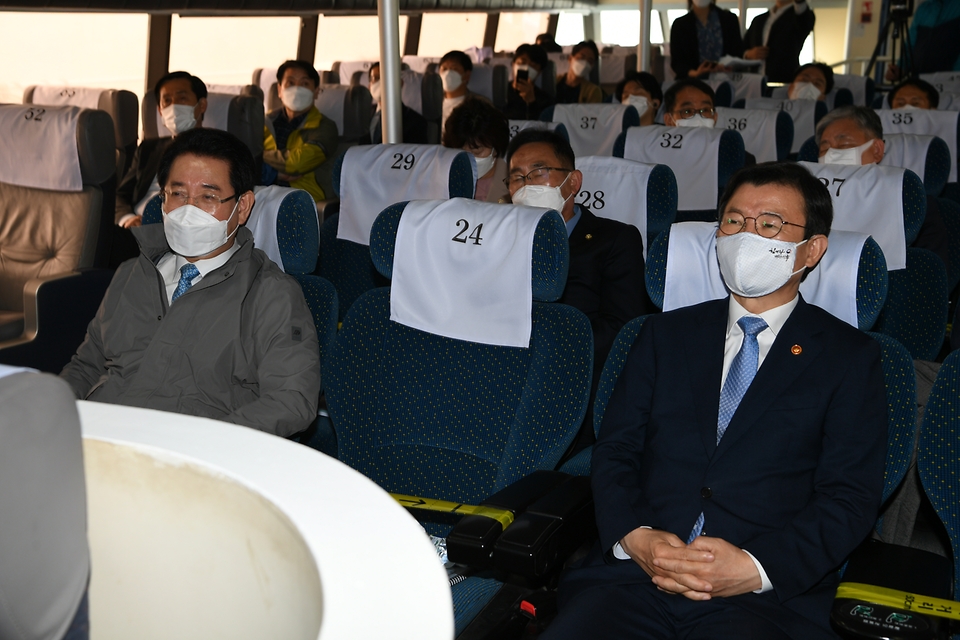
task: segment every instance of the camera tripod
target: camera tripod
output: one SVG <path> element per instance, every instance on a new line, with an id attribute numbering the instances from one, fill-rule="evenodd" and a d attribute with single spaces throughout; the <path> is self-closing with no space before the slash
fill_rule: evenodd
<path id="1" fill-rule="evenodd" d="M 904 73 L 907 69 L 901 69 L 901 79 L 913 74 L 914 65 L 913 48 L 910 38 L 908 27 L 908 23 L 913 7 L 913 0 L 895 0 L 896 3 L 891 6 L 886 23 L 881 28 L 877 43 L 870 59 L 865 75 L 870 75 L 879 56 L 892 32 L 891 45 L 891 61 L 906 60 L 909 64 L 909 73 Z M 899 59 L 897 53 L 899 43 L 900 54 Z"/>

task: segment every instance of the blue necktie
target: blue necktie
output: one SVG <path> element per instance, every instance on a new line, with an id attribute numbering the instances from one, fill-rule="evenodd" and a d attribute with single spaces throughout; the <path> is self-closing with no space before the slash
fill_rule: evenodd
<path id="1" fill-rule="evenodd" d="M 187 263 L 180 268 L 181 275 L 177 287 L 173 294 L 171 303 L 175 301 L 189 289 L 192 285 L 192 281 L 199 273 L 198 267 L 191 263 Z"/>
<path id="2" fill-rule="evenodd" d="M 720 442 L 740 402 L 755 376 L 758 368 L 759 354 L 759 346 L 756 335 L 769 326 L 761 317 L 742 316 L 737 323 L 744 332 L 743 342 L 732 363 L 720 394 L 717 434 L 717 445 Z M 686 543 L 690 543 L 702 532 L 704 524 L 704 514 L 701 512 Z"/>

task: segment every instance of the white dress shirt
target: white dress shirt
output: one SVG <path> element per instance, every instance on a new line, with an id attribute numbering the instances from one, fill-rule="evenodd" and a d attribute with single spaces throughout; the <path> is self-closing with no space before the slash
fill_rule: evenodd
<path id="1" fill-rule="evenodd" d="M 725 338 L 721 383 L 721 390 L 734 358 L 742 346 L 744 332 L 737 323 L 742 316 L 758 316 L 749 312 L 731 295 L 729 299 L 727 326 Z M 799 296 L 780 306 L 758 314 L 767 323 L 767 328 L 756 334 L 759 348 L 758 370 L 769 352 L 778 334 L 798 303 Z M 743 549 L 754 563 L 761 577 L 762 587 L 753 593 L 761 593 L 771 590 L 773 586 L 760 562 L 748 550 Z M 613 547 L 613 555 L 620 560 L 630 560 L 629 556 L 618 541 Z"/>
<path id="2" fill-rule="evenodd" d="M 179 283 L 181 267 L 188 263 L 187 259 L 171 251 L 165 254 L 157 263 L 157 268 L 164 281 L 168 305 L 172 304 L 172 297 Z M 191 280 L 191 287 L 197 285 L 205 275 L 224 265 L 240 248 L 235 239 L 233 245 L 221 254 L 211 258 L 197 261 L 192 264 L 197 267 L 199 274 Z"/>

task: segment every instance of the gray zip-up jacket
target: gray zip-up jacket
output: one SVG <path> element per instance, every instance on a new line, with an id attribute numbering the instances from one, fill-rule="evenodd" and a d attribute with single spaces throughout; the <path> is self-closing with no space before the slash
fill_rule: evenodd
<path id="1" fill-rule="evenodd" d="M 225 265 L 205 276 L 172 305 L 168 305 L 164 282 L 155 265 L 169 249 L 161 223 L 133 229 L 142 251 L 139 257 L 120 265 L 78 351 L 61 373 L 80 399 L 150 408 L 223 420 L 287 437 L 304 429 L 316 418 L 320 387 L 319 347 L 314 324 L 299 284 L 279 269 L 262 251 L 254 248 L 251 231 L 240 226 L 235 239 L 241 246 Z"/>

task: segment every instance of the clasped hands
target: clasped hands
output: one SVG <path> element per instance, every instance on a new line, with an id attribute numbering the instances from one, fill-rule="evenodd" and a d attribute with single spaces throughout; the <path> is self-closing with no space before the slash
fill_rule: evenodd
<path id="1" fill-rule="evenodd" d="M 714 597 L 728 597 L 761 589 L 762 581 L 759 572 L 751 557 L 743 550 L 719 538 L 700 536 L 688 545 L 671 532 L 638 527 L 621 539 L 621 548 L 651 577 L 654 584 L 662 591 L 681 594 L 692 600 L 708 600 Z"/>

